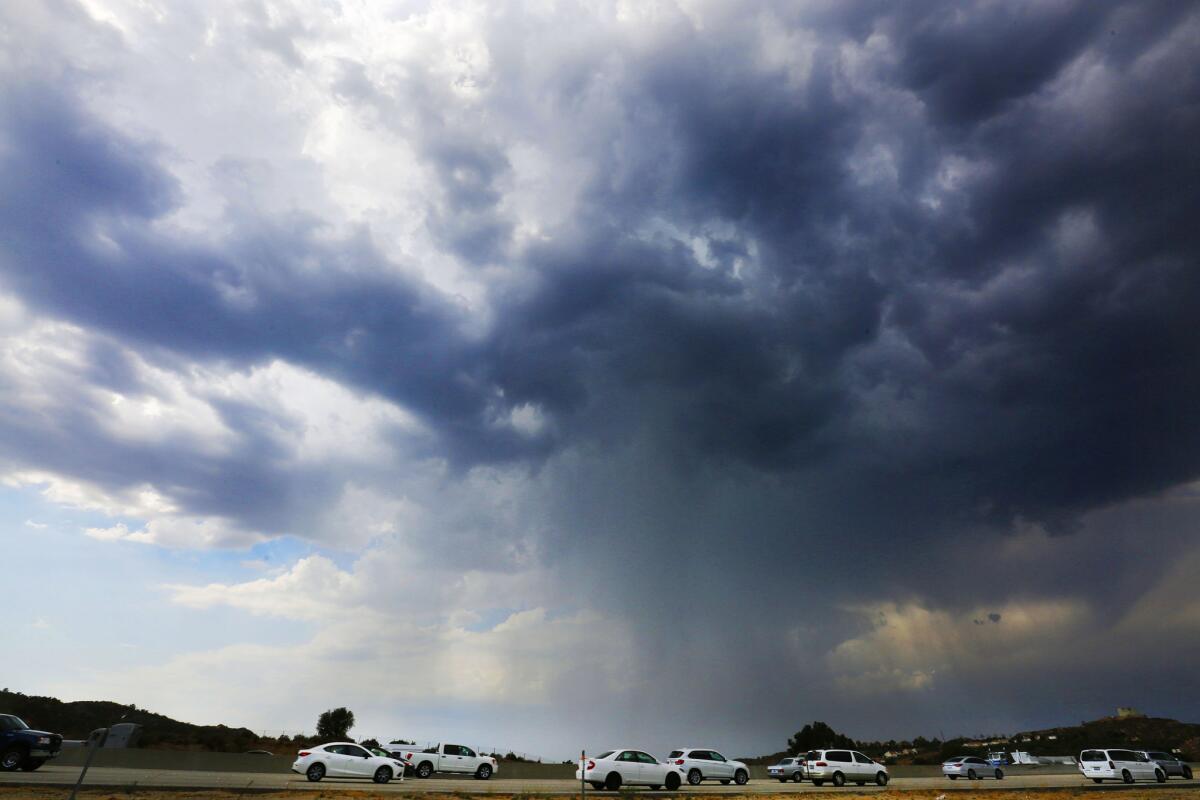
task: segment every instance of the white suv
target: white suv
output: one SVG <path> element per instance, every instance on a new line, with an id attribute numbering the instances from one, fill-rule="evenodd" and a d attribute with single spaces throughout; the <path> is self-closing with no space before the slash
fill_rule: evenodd
<path id="1" fill-rule="evenodd" d="M 729 784 L 732 779 L 737 785 L 745 785 L 749 778 L 749 770 L 743 762 L 729 760 L 713 749 L 681 748 L 670 751 L 667 761 L 685 775 L 689 785 L 698 785 L 705 780 L 719 780 L 723 784 Z"/>
<path id="2" fill-rule="evenodd" d="M 887 767 L 874 761 L 860 752 L 841 749 L 808 751 L 806 773 L 815 786 L 821 786 L 828 779 L 836 786 L 842 786 L 849 780 L 862 787 L 867 781 L 872 781 L 881 786 L 887 785 L 889 778 Z"/>
<path id="3" fill-rule="evenodd" d="M 1093 749 L 1080 752 L 1079 765 L 1081 774 L 1098 784 L 1105 780 L 1120 780 L 1126 783 L 1132 783 L 1139 779 L 1165 782 L 1167 778 L 1165 771 L 1145 754 L 1125 749 Z"/>

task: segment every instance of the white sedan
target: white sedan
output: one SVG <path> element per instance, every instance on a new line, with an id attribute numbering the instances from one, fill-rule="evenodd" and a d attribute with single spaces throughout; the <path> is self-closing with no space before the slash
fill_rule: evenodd
<path id="1" fill-rule="evenodd" d="M 319 781 L 326 777 L 369 778 L 380 784 L 387 783 L 395 777 L 404 778 L 404 762 L 390 756 L 378 756 L 357 744 L 345 742 L 334 742 L 300 750 L 291 770 L 306 776 L 309 781 Z"/>
<path id="2" fill-rule="evenodd" d="M 1004 774 L 1002 770 L 981 757 L 969 756 L 960 756 L 946 760 L 942 766 L 943 774 L 952 781 L 960 777 L 965 777 L 970 780 L 982 779 L 986 777 L 993 777 L 998 780 L 1003 780 Z"/>
<path id="3" fill-rule="evenodd" d="M 749 770 L 743 762 L 727 760 L 720 752 L 711 749 L 689 748 L 679 748 L 671 751 L 668 756 L 667 763 L 678 768 L 686 777 L 689 784 L 698 785 L 705 780 L 720 780 L 722 784 L 728 784 L 732 781 L 739 785 L 745 785 L 749 778 Z"/>
<path id="4" fill-rule="evenodd" d="M 644 751 L 632 749 L 618 749 L 608 751 L 580 762 L 580 767 L 576 773 L 576 780 L 587 781 L 594 788 L 615 791 L 626 785 L 648 786 L 656 790 L 665 787 L 673 792 L 682 784 L 683 775 L 676 766 L 662 763 Z"/>

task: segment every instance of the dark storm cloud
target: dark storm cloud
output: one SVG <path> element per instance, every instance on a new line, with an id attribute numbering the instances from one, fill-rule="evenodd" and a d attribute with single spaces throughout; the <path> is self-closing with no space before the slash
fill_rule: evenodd
<path id="1" fill-rule="evenodd" d="M 1191 19 L 1174 10 L 1068 4 L 1019 14 L 1005 5 L 965 16 L 922 5 L 894 15 L 819 13 L 791 24 L 827 24 L 803 84 L 739 56 L 753 46 L 755 31 L 733 25 L 725 37 L 684 31 L 655 53 L 633 57 L 622 90 L 654 132 L 592 183 L 576 229 L 518 255 L 526 278 L 494 287 L 498 321 L 487 342 L 467 342 L 454 304 L 388 266 L 366 235 L 330 243 L 318 238 L 318 221 L 300 217 L 243 219 L 225 242 L 188 242 L 156 232 L 153 223 L 178 205 L 178 190 L 149 147 L 99 125 L 54 87 L 8 87 L 3 210 L 6 285 L 48 312 L 154 347 L 242 364 L 284 357 L 397 400 L 429 421 L 455 459 L 465 464 L 545 453 L 544 442 L 524 442 L 489 425 L 498 389 L 507 408 L 528 401 L 543 405 L 570 437 L 587 436 L 617 393 L 642 392 L 648 405 L 667 403 L 685 448 L 775 471 L 830 458 L 859 470 L 860 486 L 888 485 L 877 497 L 894 512 L 925 494 L 956 497 L 948 522 L 972 513 L 1001 523 L 1019 514 L 1061 527 L 1083 509 L 1176 484 L 1198 472 L 1197 339 L 1187 332 L 1198 301 L 1194 127 L 1195 58 L 1168 38 Z M 475 262 L 500 258 L 511 230 L 497 209 L 508 164 L 490 134 L 458 130 L 440 114 L 422 149 L 440 180 L 443 201 L 429 220 L 451 248 Z M 900 67 L 865 84 L 847 79 L 838 48 L 873 32 L 889 35 Z M 857 427 L 863 396 L 882 389 L 903 398 L 916 423 L 903 441 Z M 1080 59 L 1120 73 L 1086 102 L 1052 83 Z M 922 201 L 950 157 L 978 166 L 937 212 Z M 344 64 L 338 96 L 380 109 L 387 99 L 354 64 Z M 702 267 L 691 249 L 670 236 L 646 239 L 643 223 L 660 218 L 709 247 L 714 263 Z M 1075 257 L 1055 245 L 1056 229 L 1089 225 L 1095 244 Z M 857 171 L 875 146 L 887 149 L 891 179 L 865 183 Z M 904 363 L 870 354 L 886 337 L 912 348 L 917 360 Z M 926 111 L 899 111 L 888 92 L 914 91 Z M 1160 51 L 1132 78 L 1127 64 L 1156 48 Z M 103 380 L 117 380 L 119 364 L 96 359 Z M 560 89 L 567 104 L 582 90 L 574 77 Z M 1128 30 L 1141 47 L 1112 43 Z"/>

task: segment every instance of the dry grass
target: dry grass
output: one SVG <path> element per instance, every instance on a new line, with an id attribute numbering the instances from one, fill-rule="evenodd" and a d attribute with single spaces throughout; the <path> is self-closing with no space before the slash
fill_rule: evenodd
<path id="1" fill-rule="evenodd" d="M 84 789 L 77 796 L 82 800 L 412 800 L 570 800 L 579 794 L 467 794 L 423 792 L 405 793 L 337 788 L 293 791 L 243 792 L 224 789 L 147 789 L 119 790 L 108 788 Z M 672 796 L 678 800 L 797 800 L 797 794 L 809 795 L 810 800 L 821 800 L 811 796 L 819 794 L 832 800 L 935 800 L 940 794 L 947 794 L 950 800 L 967 800 L 974 797 L 983 800 L 1097 800 L 1109 790 L 1081 788 L 998 790 L 952 790 L 947 792 L 937 789 L 888 790 L 877 792 L 825 792 L 774 794 L 694 794 L 682 793 Z M 1173 789 L 1149 786 L 1119 790 L 1116 800 L 1198 800 L 1200 795 L 1194 787 Z M 0 787 L 0 800 L 63 800 L 70 794 L 67 787 Z M 623 793 L 619 797 L 636 797 L 637 792 Z M 598 795 L 609 798 L 614 795 Z"/>

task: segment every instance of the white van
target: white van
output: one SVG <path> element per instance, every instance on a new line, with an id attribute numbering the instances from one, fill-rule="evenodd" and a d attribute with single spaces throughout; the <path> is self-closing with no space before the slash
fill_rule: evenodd
<path id="1" fill-rule="evenodd" d="M 838 787 L 850 780 L 860 786 L 871 780 L 881 786 L 887 785 L 889 778 L 887 767 L 874 761 L 867 756 L 857 751 L 837 749 L 808 751 L 807 755 L 806 774 L 815 786 L 821 786 L 827 779 Z"/>
<path id="2" fill-rule="evenodd" d="M 1079 758 L 1079 766 L 1081 774 L 1098 784 L 1105 780 L 1120 780 L 1126 783 L 1133 783 L 1137 780 L 1155 780 L 1161 783 L 1167 780 L 1166 772 L 1156 763 L 1142 753 L 1125 749 L 1092 749 L 1082 751 Z"/>

